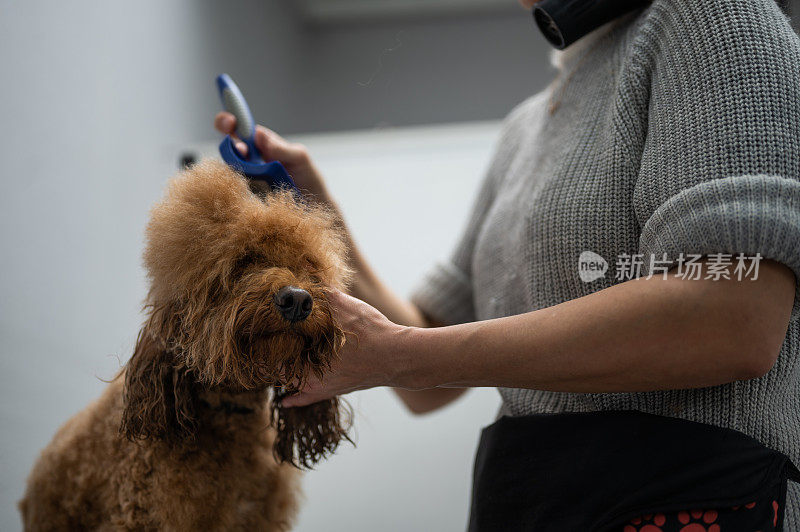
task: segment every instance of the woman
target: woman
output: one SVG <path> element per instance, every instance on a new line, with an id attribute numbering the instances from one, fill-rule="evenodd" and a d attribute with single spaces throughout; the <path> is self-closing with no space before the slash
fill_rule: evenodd
<path id="1" fill-rule="evenodd" d="M 581 475 L 573 463 L 591 463 L 574 453 L 596 453 L 604 468 L 588 482 L 626 502 L 609 514 L 592 501 L 573 502 L 587 527 L 616 526 L 649 508 L 651 522 L 665 530 L 690 523 L 747 523 L 734 499 L 721 496 L 741 483 L 728 478 L 722 486 L 709 484 L 684 502 L 706 501 L 705 511 L 680 513 L 680 500 L 640 488 L 624 490 L 602 479 L 616 467 L 631 481 L 638 468 L 660 488 L 698 469 L 678 464 L 678 447 L 711 469 L 678 486 L 698 485 L 757 462 L 737 463 L 746 453 L 775 450 L 800 464 L 800 300 L 796 280 L 800 272 L 800 43 L 774 0 L 654 0 L 652 4 L 599 28 L 557 57 L 560 73 L 549 88 L 518 106 L 505 121 L 502 137 L 466 229 L 450 260 L 432 270 L 409 302 L 397 296 L 380 281 L 351 241 L 355 283 L 350 294 L 332 294 L 340 324 L 359 342 L 348 342 L 331 373 L 283 401 L 286 407 L 305 405 L 334 395 L 377 386 L 393 386 L 412 412 L 429 412 L 454 400 L 471 386 L 497 386 L 503 398 L 500 422 L 484 431 L 476 467 L 472 529 L 543 529 L 570 512 L 557 505 L 572 488 L 561 481 Z M 301 187 L 320 201 L 336 207 L 306 150 L 261 127 L 256 140 L 265 157 L 283 162 Z M 640 443 L 661 448 L 636 462 L 637 447 L 603 429 L 637 427 Z M 792 484 L 785 504 L 787 530 L 800 529 L 800 491 Z M 757 500 L 776 527 L 784 511 L 783 501 L 771 493 Z M 555 463 L 546 483 L 564 490 L 548 496 L 534 489 L 546 463 Z M 215 122 L 220 132 L 234 132 L 233 116 L 222 113 Z M 569 445 L 571 433 L 596 446 Z M 542 501 L 544 511 L 519 517 Z M 696 447 L 679 447 L 689 439 L 700 439 Z M 517 486 L 524 495 L 513 495 L 507 486 Z"/>

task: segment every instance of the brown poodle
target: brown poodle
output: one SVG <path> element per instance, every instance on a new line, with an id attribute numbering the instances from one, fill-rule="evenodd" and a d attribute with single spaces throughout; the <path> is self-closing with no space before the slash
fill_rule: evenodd
<path id="1" fill-rule="evenodd" d="M 344 289 L 348 276 L 341 228 L 336 218 L 323 208 L 296 201 L 289 191 L 256 193 L 245 179 L 220 162 L 203 161 L 170 182 L 165 199 L 152 210 L 144 259 L 151 285 L 146 303 L 147 316 L 131 359 L 98 400 L 71 419 L 58 431 L 33 468 L 20 508 L 26 530 L 288 530 L 292 525 L 297 508 L 299 482 L 297 466 L 309 467 L 330 453 L 345 436 L 350 413 L 341 411 L 337 399 L 298 409 L 280 409 L 275 391 L 292 392 L 312 373 L 320 376 L 331 363 L 344 341 L 325 296 L 328 288 Z"/>

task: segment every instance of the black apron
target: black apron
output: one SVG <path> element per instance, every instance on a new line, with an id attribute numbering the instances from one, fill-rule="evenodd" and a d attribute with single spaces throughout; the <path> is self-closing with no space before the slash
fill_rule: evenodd
<path id="1" fill-rule="evenodd" d="M 630 410 L 585 413 L 545 414 L 515 417 L 503 417 L 483 430 L 475 463 L 469 532 L 553 531 L 557 532 L 666 530 L 679 530 L 694 523 L 704 527 L 696 530 L 719 530 L 720 518 L 741 526 L 723 527 L 722 531 L 782 530 L 787 480 L 800 481 L 800 473 L 787 456 L 738 431 Z M 660 528 L 645 528 L 648 522 Z"/>

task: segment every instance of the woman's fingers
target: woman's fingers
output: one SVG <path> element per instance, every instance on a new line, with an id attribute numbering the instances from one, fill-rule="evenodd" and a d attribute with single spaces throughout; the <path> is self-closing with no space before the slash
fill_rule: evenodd
<path id="1" fill-rule="evenodd" d="M 236 141 L 235 143 L 236 147 L 239 152 L 241 156 L 246 157 L 248 156 L 249 149 L 246 143 L 245 143 L 241 141 Z"/>
<path id="2" fill-rule="evenodd" d="M 296 395 L 284 398 L 282 405 L 288 407 L 303 406 L 333 397 L 377 386 L 394 385 L 394 379 L 399 373 L 397 357 L 386 356 L 396 351 L 394 346 L 399 334 L 404 328 L 392 323 L 375 308 L 360 300 L 333 288 L 328 292 L 327 297 L 337 321 L 344 332 L 346 340 L 332 368 L 320 378 L 311 377 Z"/>
<path id="3" fill-rule="evenodd" d="M 263 126 L 257 125 L 255 133 L 255 143 L 264 159 L 268 161 L 276 160 L 291 168 L 299 169 L 308 164 L 309 158 L 306 148 L 300 144 L 289 142 L 273 131 Z M 236 128 L 237 122 L 234 115 L 223 110 L 215 116 L 214 127 L 221 133 L 234 137 L 236 147 L 242 156 L 248 156 L 248 146 L 236 137 Z"/>
<path id="4" fill-rule="evenodd" d="M 214 123 L 214 127 L 220 132 L 227 135 L 235 135 L 236 119 L 234 115 L 226 111 L 222 111 L 215 116 Z"/>
<path id="5" fill-rule="evenodd" d="M 342 311 L 350 301 L 356 299 L 339 290 L 331 287 L 327 294 L 327 298 L 334 311 L 335 315 Z"/>
<path id="6" fill-rule="evenodd" d="M 357 318 L 369 313 L 369 311 L 373 311 L 382 317 L 377 310 L 373 308 L 363 301 L 340 290 L 333 288 L 328 291 L 327 296 L 328 301 L 335 315 L 343 325 L 349 325 Z"/>
<path id="7" fill-rule="evenodd" d="M 324 382 L 315 376 L 311 376 L 306 383 L 296 394 L 286 397 L 281 401 L 281 405 L 286 408 L 305 406 L 337 395 L 345 391 L 339 388 L 343 384 L 334 371 L 325 373 Z M 331 289 L 327 295 L 328 301 L 340 321 L 349 322 L 352 311 L 350 305 L 358 304 L 358 300 L 336 289 Z"/>
<path id="8" fill-rule="evenodd" d="M 248 157 L 249 150 L 247 144 L 236 138 L 236 119 L 234 115 L 226 111 L 222 111 L 215 116 L 214 125 L 215 129 L 222 133 L 233 137 L 235 146 L 240 155 L 244 157 Z"/>
<path id="9" fill-rule="evenodd" d="M 255 143 L 262 155 L 267 160 L 275 160 L 279 161 L 288 167 L 297 168 L 308 163 L 309 156 L 304 145 L 289 142 L 273 131 L 263 126 L 257 125 L 255 133 Z"/>
<path id="10" fill-rule="evenodd" d="M 306 406 L 331 397 L 334 395 L 326 391 L 322 382 L 314 376 L 311 376 L 305 386 L 295 394 L 284 397 L 281 402 L 281 406 L 286 408 Z"/>
<path id="11" fill-rule="evenodd" d="M 285 408 L 303 407 L 326 399 L 326 397 L 319 397 L 314 394 L 305 392 L 299 392 L 299 393 L 289 396 L 284 397 L 281 401 L 281 406 Z"/>

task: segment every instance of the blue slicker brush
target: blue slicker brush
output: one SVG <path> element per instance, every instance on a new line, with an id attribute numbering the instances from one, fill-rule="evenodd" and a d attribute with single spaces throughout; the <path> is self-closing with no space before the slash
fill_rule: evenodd
<path id="1" fill-rule="evenodd" d="M 242 173 L 249 179 L 263 181 L 267 183 L 271 189 L 286 188 L 293 191 L 300 197 L 301 195 L 294 182 L 280 162 L 274 161 L 268 162 L 263 159 L 255 144 L 255 122 L 247 103 L 238 87 L 228 75 L 223 73 L 216 78 L 219 93 L 224 109 L 234 115 L 237 121 L 236 135 L 248 146 L 248 156 L 244 159 L 236 148 L 232 138 L 229 134 L 224 138 L 219 147 L 221 157 L 229 166 Z"/>

